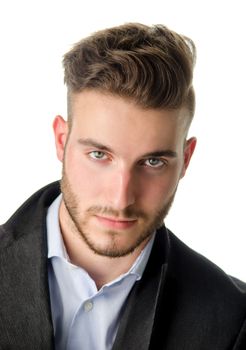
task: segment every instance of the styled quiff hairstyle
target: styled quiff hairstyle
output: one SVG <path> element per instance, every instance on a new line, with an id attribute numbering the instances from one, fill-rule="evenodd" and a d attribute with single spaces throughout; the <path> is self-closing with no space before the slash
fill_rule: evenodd
<path id="1" fill-rule="evenodd" d="M 69 113 L 70 95 L 86 90 L 96 90 L 104 93 L 108 93 L 132 100 L 143 108 L 166 109 L 178 109 L 185 106 L 191 122 L 195 108 L 195 97 L 192 83 L 196 52 L 194 44 L 192 40 L 173 31 L 162 25 L 149 26 L 137 23 L 129 23 L 123 25 L 99 31 L 80 41 L 65 55 L 63 60 L 64 72 L 64 80 L 68 90 L 68 117 Z"/>

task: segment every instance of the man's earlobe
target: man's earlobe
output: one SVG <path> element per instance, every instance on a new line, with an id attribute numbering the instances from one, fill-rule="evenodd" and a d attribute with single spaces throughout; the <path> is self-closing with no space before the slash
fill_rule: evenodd
<path id="1" fill-rule="evenodd" d="M 63 161 L 64 152 L 67 138 L 68 132 L 68 126 L 66 121 L 59 115 L 57 116 L 56 116 L 53 122 L 53 128 L 55 139 L 56 150 L 57 156 L 60 161 Z"/>
<path id="2" fill-rule="evenodd" d="M 184 176 L 189 165 L 190 161 L 195 149 L 197 143 L 197 139 L 194 137 L 193 137 L 186 141 L 184 152 L 184 163 L 181 175 L 181 179 Z"/>

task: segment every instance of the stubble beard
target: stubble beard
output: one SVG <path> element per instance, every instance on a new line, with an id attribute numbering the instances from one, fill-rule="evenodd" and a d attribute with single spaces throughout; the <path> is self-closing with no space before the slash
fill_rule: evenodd
<path id="1" fill-rule="evenodd" d="M 113 258 L 123 257 L 130 254 L 143 243 L 148 241 L 156 230 L 163 225 L 164 219 L 167 215 L 170 209 L 174 199 L 176 190 L 162 208 L 155 213 L 151 219 L 147 214 L 140 211 L 133 207 L 128 207 L 124 210 L 120 212 L 108 207 L 94 206 L 87 209 L 83 218 L 79 210 L 79 201 L 76 195 L 73 191 L 64 168 L 63 166 L 63 174 L 61 182 L 61 189 L 63 196 L 63 200 L 68 216 L 71 225 L 70 226 L 80 238 L 84 241 L 91 251 L 98 255 Z M 118 244 L 117 239 L 119 235 L 119 232 L 112 230 L 107 230 L 107 233 L 110 238 L 110 243 L 105 247 L 99 246 L 91 237 L 90 232 L 87 232 L 86 228 L 89 218 L 101 214 L 112 216 L 131 219 L 132 218 L 142 219 L 142 222 L 146 224 L 136 237 L 136 239 L 133 243 L 126 247 L 122 247 Z"/>

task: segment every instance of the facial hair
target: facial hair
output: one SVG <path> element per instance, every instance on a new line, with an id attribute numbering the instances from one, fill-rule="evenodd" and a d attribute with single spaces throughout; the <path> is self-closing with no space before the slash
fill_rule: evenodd
<path id="1" fill-rule="evenodd" d="M 139 210 L 133 206 L 130 206 L 121 211 L 118 211 L 110 207 L 94 206 L 88 208 L 82 217 L 81 213 L 79 211 L 79 199 L 73 191 L 64 167 L 63 168 L 63 174 L 61 182 L 61 189 L 63 196 L 63 201 L 68 215 L 68 219 L 71 225 L 70 226 L 80 238 L 84 241 L 91 251 L 101 256 L 114 258 L 123 257 L 132 253 L 137 248 L 146 241 L 147 242 L 158 228 L 163 225 L 164 218 L 166 217 L 175 197 L 176 189 L 169 199 L 156 213 L 151 216 Z M 110 245 L 103 247 L 99 246 L 95 241 L 91 239 L 91 234 L 86 229 L 88 222 L 91 217 L 99 214 L 129 219 L 141 219 L 145 224 L 141 231 L 136 237 L 135 241 L 130 244 L 126 247 L 120 247 L 117 241 L 117 239 L 119 232 L 112 230 L 107 230 L 107 234 L 111 237 Z"/>

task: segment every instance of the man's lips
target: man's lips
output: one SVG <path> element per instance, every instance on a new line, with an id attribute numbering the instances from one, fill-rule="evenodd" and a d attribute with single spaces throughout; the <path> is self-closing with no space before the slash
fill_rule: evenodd
<path id="1" fill-rule="evenodd" d="M 137 221 L 137 219 L 118 218 L 114 218 L 101 216 L 96 215 L 97 220 L 102 224 L 107 227 L 109 228 L 120 229 L 126 229 L 132 227 Z"/>

